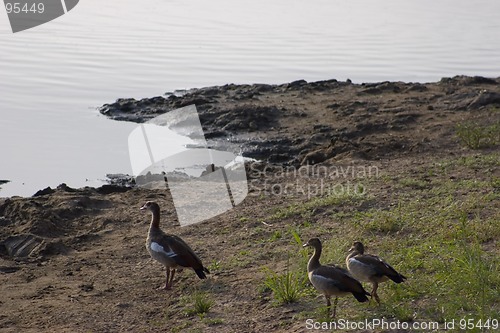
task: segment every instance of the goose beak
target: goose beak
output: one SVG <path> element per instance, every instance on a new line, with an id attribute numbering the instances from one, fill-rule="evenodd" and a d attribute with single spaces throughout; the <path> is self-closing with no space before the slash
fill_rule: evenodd
<path id="1" fill-rule="evenodd" d="M 146 205 L 144 205 L 139 209 L 142 210 L 146 210 L 147 209 Z"/>
<path id="2" fill-rule="evenodd" d="M 348 252 L 352 252 L 354 249 L 354 247 L 350 247 L 348 251 Z"/>
<path id="3" fill-rule="evenodd" d="M 308 247 L 309 245 L 310 244 L 307 243 L 303 244 L 303 247 Z"/>

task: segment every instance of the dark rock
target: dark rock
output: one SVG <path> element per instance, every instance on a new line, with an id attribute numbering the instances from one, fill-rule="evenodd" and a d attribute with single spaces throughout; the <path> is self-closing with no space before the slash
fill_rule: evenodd
<path id="1" fill-rule="evenodd" d="M 0 272 L 3 273 L 7 274 L 16 272 L 21 269 L 19 268 L 21 267 L 14 266 L 0 266 Z"/>
<path id="2" fill-rule="evenodd" d="M 10 198 L 6 198 L 4 199 L 0 199 L 0 215 L 3 215 L 7 207 L 12 201 Z"/>
<path id="3" fill-rule="evenodd" d="M 58 185 L 56 189 L 64 192 L 73 193 L 77 191 L 77 190 L 68 186 L 64 183 L 60 183 L 62 184 Z"/>
<path id="4" fill-rule="evenodd" d="M 219 116 L 211 123 L 203 122 L 203 125 L 218 128 L 224 131 L 234 132 L 237 131 L 250 131 L 258 129 L 265 129 L 277 125 L 277 119 L 280 113 L 276 107 L 272 106 L 268 107 L 249 105 L 244 105 L 219 112 Z"/>
<path id="5" fill-rule="evenodd" d="M 384 92 L 392 92 L 397 93 L 401 92 L 401 88 L 399 87 L 397 83 L 391 82 L 386 82 L 388 81 L 380 83 L 373 84 L 369 84 L 365 85 L 369 88 L 364 89 L 359 93 L 372 94 L 380 94 Z"/>
<path id="6" fill-rule="evenodd" d="M 456 76 L 452 78 L 442 78 L 439 83 L 443 84 L 454 85 L 460 85 L 464 86 L 475 85 L 486 84 L 495 85 L 499 83 L 496 80 L 479 76 L 472 76 L 474 77 L 466 76 Z"/>
<path id="7" fill-rule="evenodd" d="M 428 90 L 428 89 L 425 85 L 418 83 L 413 83 L 415 84 L 411 84 L 408 88 L 403 91 L 406 92 L 415 92 L 413 91 L 419 92 L 423 92 Z"/>
<path id="8" fill-rule="evenodd" d="M 500 104 L 500 95 L 499 93 L 491 92 L 483 92 L 477 96 L 467 107 L 469 109 L 477 109 L 477 108 L 491 104 Z"/>
<path id="9" fill-rule="evenodd" d="M 50 187 L 46 187 L 45 189 L 37 191 L 33 196 L 34 197 L 45 195 L 51 194 L 55 192 L 55 190 L 54 190 Z"/>
<path id="10" fill-rule="evenodd" d="M 117 173 L 119 174 L 106 174 L 107 180 L 109 184 L 110 185 L 126 187 L 131 187 L 135 186 L 135 179 L 134 177 L 127 174 L 123 174 Z"/>
<path id="11" fill-rule="evenodd" d="M 340 107 L 342 105 L 338 103 L 334 103 L 326 106 L 328 107 L 326 108 L 331 109 L 336 109 Z"/>
<path id="12" fill-rule="evenodd" d="M 177 100 L 173 103 L 172 104 L 173 109 L 180 108 L 191 105 L 196 105 L 197 107 L 205 104 L 213 102 L 213 100 L 212 99 L 201 96 L 193 96 L 187 95 Z"/>
<path id="13" fill-rule="evenodd" d="M 51 255 L 57 255 L 66 254 L 70 252 L 70 248 L 69 248 L 61 241 L 55 241 L 53 242 L 45 243 L 45 246 L 39 251 L 40 255 L 46 256 Z"/>
<path id="14" fill-rule="evenodd" d="M 328 125 L 320 124 L 313 126 L 313 130 L 316 132 L 323 133 L 331 132 L 333 130 L 332 126 Z"/>
<path id="15" fill-rule="evenodd" d="M 107 185 L 103 185 L 100 187 L 96 188 L 96 192 L 100 194 L 123 193 L 124 192 L 126 192 L 132 189 L 132 187 L 115 185 L 111 185 L 105 184 Z"/>
<path id="16" fill-rule="evenodd" d="M 82 291 L 89 292 L 93 290 L 94 290 L 94 286 L 93 283 L 89 283 L 87 284 L 82 284 L 78 286 Z"/>
<path id="17" fill-rule="evenodd" d="M 221 137 L 227 136 L 228 133 L 226 131 L 220 130 L 212 130 L 205 128 L 203 128 L 204 132 L 204 135 L 206 139 L 220 138 Z"/>
<path id="18" fill-rule="evenodd" d="M 34 252 L 36 252 L 37 248 L 40 247 L 43 242 L 42 238 L 29 234 L 24 234 L 20 235 L 10 236 L 2 242 L 0 242 L 0 246 L 4 248 L 8 256 L 13 257 L 26 257 L 30 255 Z"/>
<path id="19" fill-rule="evenodd" d="M 0 216 L 0 227 L 2 226 L 6 226 L 11 224 L 11 221 L 8 219 L 2 216 Z"/>
<path id="20" fill-rule="evenodd" d="M 307 84 L 307 81 L 302 79 L 300 80 L 292 81 L 289 85 L 289 87 L 295 87 L 302 86 Z"/>

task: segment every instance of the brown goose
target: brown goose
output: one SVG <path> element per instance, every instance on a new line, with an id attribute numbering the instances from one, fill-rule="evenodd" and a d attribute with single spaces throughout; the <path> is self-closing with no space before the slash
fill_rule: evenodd
<path id="1" fill-rule="evenodd" d="M 309 261 L 307 266 L 309 280 L 318 291 L 324 294 L 327 301 L 327 308 L 329 313 L 331 306 L 330 296 L 335 296 L 334 306 L 332 316 L 335 317 L 336 313 L 336 308 L 338 300 L 338 296 L 342 296 L 351 294 L 360 302 L 364 302 L 368 301 L 367 295 L 370 296 L 370 294 L 364 290 L 360 282 L 349 275 L 346 270 L 332 266 L 324 266 L 320 264 L 319 259 L 321 255 L 322 249 L 321 241 L 317 238 L 313 238 L 303 245 L 304 247 L 309 246 L 314 248 L 314 252 Z"/>
<path id="2" fill-rule="evenodd" d="M 164 265 L 166 269 L 166 281 L 164 287 L 158 288 L 167 290 L 171 289 L 176 268 L 180 271 L 184 268 L 192 268 L 201 280 L 206 278 L 205 273 L 209 273 L 208 269 L 203 266 L 201 261 L 189 246 L 178 236 L 166 234 L 159 228 L 160 214 L 160 208 L 158 204 L 149 200 L 139 209 L 144 210 L 149 209 L 152 214 L 151 222 L 146 242 L 146 247 L 152 258 Z"/>
<path id="3" fill-rule="evenodd" d="M 389 280 L 390 279 L 396 283 L 404 282 L 407 278 L 398 272 L 387 263 L 380 258 L 374 255 L 364 254 L 364 245 L 360 242 L 354 242 L 352 247 L 349 250 L 349 254 L 346 259 L 346 264 L 351 275 L 357 279 L 364 282 L 372 282 L 373 288 L 371 294 L 380 305 L 380 300 L 377 293 L 378 284 Z"/>

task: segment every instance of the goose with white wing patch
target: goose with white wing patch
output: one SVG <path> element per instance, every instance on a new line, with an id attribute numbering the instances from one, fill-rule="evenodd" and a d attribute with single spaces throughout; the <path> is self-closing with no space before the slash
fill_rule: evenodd
<path id="1" fill-rule="evenodd" d="M 364 302 L 368 301 L 369 293 L 365 291 L 361 283 L 349 275 L 347 271 L 338 267 L 329 265 L 325 266 L 320 264 L 319 259 L 321 255 L 322 249 L 321 241 L 317 238 L 311 238 L 304 246 L 314 247 L 314 252 L 309 261 L 307 267 L 309 280 L 312 284 L 319 292 L 323 293 L 327 301 L 327 306 L 328 312 L 330 312 L 331 304 L 331 297 L 335 296 L 332 318 L 336 316 L 336 306 L 338 301 L 338 297 L 351 294 L 355 297 L 358 302 Z"/>
<path id="2" fill-rule="evenodd" d="M 176 269 L 180 271 L 183 268 L 192 268 L 200 279 L 206 279 L 206 273 L 209 273 L 208 269 L 204 267 L 201 261 L 188 244 L 183 241 L 180 237 L 164 233 L 159 227 L 160 215 L 160 206 L 155 202 L 149 201 L 140 208 L 142 210 L 150 210 L 152 214 L 151 222 L 146 242 L 146 247 L 152 258 L 164 265 L 166 269 L 166 281 L 164 286 L 158 289 L 168 290 L 172 288 L 173 281 Z"/>
<path id="3" fill-rule="evenodd" d="M 379 305 L 380 303 L 380 299 L 377 293 L 378 285 L 379 283 L 387 281 L 390 279 L 398 284 L 404 282 L 407 278 L 403 275 L 399 273 L 391 266 L 386 262 L 377 256 L 364 253 L 364 245 L 360 242 L 353 242 L 353 246 L 349 250 L 349 254 L 346 259 L 346 264 L 350 273 L 357 279 L 364 282 L 371 282 L 373 287 L 371 294 L 373 296 Z"/>

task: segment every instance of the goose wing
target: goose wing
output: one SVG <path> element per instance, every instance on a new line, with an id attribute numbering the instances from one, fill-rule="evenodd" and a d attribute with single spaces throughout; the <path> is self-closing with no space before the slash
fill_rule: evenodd
<path id="1" fill-rule="evenodd" d="M 358 255 L 350 259 L 357 261 L 362 264 L 368 266 L 373 271 L 373 275 L 381 277 L 386 276 L 399 283 L 405 280 L 406 278 L 395 270 L 392 266 L 377 256 L 365 254 L 363 255 Z"/>
<path id="2" fill-rule="evenodd" d="M 160 253 L 161 255 L 166 256 L 171 260 L 172 260 L 178 265 L 184 267 L 190 267 L 196 270 L 197 269 L 203 268 L 203 267 L 199 258 L 189 246 L 188 244 L 183 241 L 180 237 L 173 235 L 162 234 L 160 237 L 156 237 L 151 243 L 151 249 L 156 252 Z"/>
<path id="3" fill-rule="evenodd" d="M 365 292 L 360 282 L 349 275 L 344 269 L 336 267 L 330 266 L 321 266 L 313 272 L 313 276 L 315 276 L 321 279 L 329 286 L 337 289 L 342 292 L 348 292 L 363 293 Z"/>

